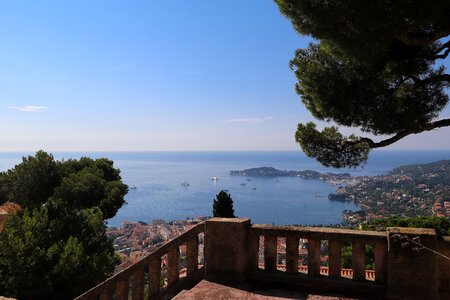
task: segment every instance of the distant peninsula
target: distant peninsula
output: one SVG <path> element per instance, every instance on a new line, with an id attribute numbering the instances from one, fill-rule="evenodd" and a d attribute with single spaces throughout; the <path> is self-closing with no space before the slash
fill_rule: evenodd
<path id="1" fill-rule="evenodd" d="M 352 180 L 354 178 L 348 173 L 321 173 L 316 171 L 310 170 L 296 171 L 298 170 L 281 170 L 271 167 L 256 167 L 258 168 L 253 168 L 241 170 L 234 170 L 230 171 L 230 175 L 237 176 L 265 177 L 298 177 L 302 179 L 306 179 L 319 180 L 330 182 L 336 184 L 342 184 L 347 183 L 348 180 Z"/>

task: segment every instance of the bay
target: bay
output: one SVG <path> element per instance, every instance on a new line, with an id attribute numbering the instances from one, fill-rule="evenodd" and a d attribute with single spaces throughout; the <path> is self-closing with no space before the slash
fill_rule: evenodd
<path id="1" fill-rule="evenodd" d="M 234 201 L 235 214 L 241 217 L 251 218 L 253 223 L 262 223 L 282 225 L 295 224 L 313 225 L 324 224 L 336 224 L 342 222 L 342 213 L 344 209 L 359 210 L 355 204 L 327 200 L 327 195 L 336 190 L 337 186 L 317 180 L 305 180 L 294 177 L 269 178 L 230 176 L 230 170 L 239 170 L 255 167 L 269 166 L 284 170 L 313 170 L 321 172 L 349 172 L 354 175 L 372 175 L 385 174 L 395 167 L 406 164 L 425 163 L 443 159 L 450 159 L 450 151 L 374 151 L 371 155 L 369 161 L 365 166 L 353 169 L 339 169 L 325 168 L 313 159 L 308 158 L 301 151 L 255 152 L 199 152 L 54 152 L 55 159 L 66 159 L 87 156 L 95 158 L 106 157 L 113 160 L 116 167 L 120 168 L 123 181 L 132 187 L 126 197 L 127 205 L 123 206 L 114 218 L 108 220 L 108 226 L 119 226 L 124 220 L 149 222 L 154 219 L 174 220 L 212 215 L 212 200 L 220 190 L 229 190 Z M 0 154 L 0 170 L 4 171 L 19 163 L 23 155 L 29 155 L 34 153 L 4 152 Z M 180 184 L 185 181 L 190 184 L 187 188 Z M 217 181 L 210 180 L 213 176 L 218 177 Z"/>

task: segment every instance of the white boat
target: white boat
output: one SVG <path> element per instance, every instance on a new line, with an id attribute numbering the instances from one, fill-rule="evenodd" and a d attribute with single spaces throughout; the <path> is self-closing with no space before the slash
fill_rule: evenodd
<path id="1" fill-rule="evenodd" d="M 218 177 L 215 177 L 215 176 L 210 179 L 213 181 L 218 181 Z"/>
<path id="2" fill-rule="evenodd" d="M 180 184 L 184 187 L 188 187 L 189 185 L 190 184 L 186 181 L 184 181 Z"/>

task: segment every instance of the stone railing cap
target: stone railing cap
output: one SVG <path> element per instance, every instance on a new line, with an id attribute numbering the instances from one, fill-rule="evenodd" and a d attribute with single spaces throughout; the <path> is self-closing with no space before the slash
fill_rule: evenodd
<path id="1" fill-rule="evenodd" d="M 225 218 L 213 217 L 215 218 L 207 219 L 206 222 L 222 222 L 235 223 L 248 222 L 246 221 L 250 222 L 250 219 L 246 218 Z"/>
<path id="2" fill-rule="evenodd" d="M 427 228 L 421 228 L 401 227 L 388 227 L 387 230 L 390 233 L 410 234 L 417 235 L 436 235 L 435 229 Z"/>

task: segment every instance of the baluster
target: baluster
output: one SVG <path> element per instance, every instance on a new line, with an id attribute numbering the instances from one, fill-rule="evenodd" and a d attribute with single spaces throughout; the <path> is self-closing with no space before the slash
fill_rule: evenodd
<path id="1" fill-rule="evenodd" d="M 277 237 L 275 236 L 265 236 L 264 239 L 264 246 L 265 266 L 265 270 L 268 271 L 272 271 L 276 270 L 277 258 Z"/>
<path id="2" fill-rule="evenodd" d="M 128 298 L 129 282 L 127 276 L 126 278 L 122 278 L 117 281 L 117 286 L 116 284 L 117 292 L 117 300 L 128 300 Z"/>
<path id="3" fill-rule="evenodd" d="M 158 257 L 151 257 L 150 262 L 149 269 L 148 284 L 149 296 L 150 298 L 160 293 L 161 281 L 161 257 L 157 256 Z"/>
<path id="4" fill-rule="evenodd" d="M 100 300 L 112 300 L 113 298 L 113 286 L 110 284 L 106 284 L 102 291 L 100 295 Z"/>
<path id="5" fill-rule="evenodd" d="M 353 243 L 352 241 L 352 254 L 353 276 L 353 280 L 357 281 L 361 281 L 365 280 L 365 244 L 362 242 L 358 241 L 354 241 Z"/>
<path id="6" fill-rule="evenodd" d="M 320 240 L 318 240 L 308 239 L 308 244 L 307 248 L 308 252 L 308 276 L 312 276 L 312 277 L 321 275 L 320 274 Z"/>
<path id="7" fill-rule="evenodd" d="M 198 234 L 197 236 L 196 234 L 191 237 L 193 238 L 188 239 L 187 244 L 186 254 L 187 256 L 187 275 L 189 275 L 196 271 L 198 268 Z"/>
<path id="8" fill-rule="evenodd" d="M 177 246 L 169 250 L 167 254 L 168 262 L 168 287 L 179 280 L 179 247 Z"/>
<path id="9" fill-rule="evenodd" d="M 329 276 L 332 278 L 340 278 L 341 276 L 341 251 L 342 245 L 340 241 L 334 240 L 329 240 L 329 246 L 328 250 L 329 254 Z"/>
<path id="10" fill-rule="evenodd" d="M 299 257 L 298 249 L 299 247 L 299 239 L 297 238 L 288 236 L 286 239 L 286 272 L 289 273 L 294 274 L 298 273 Z"/>
<path id="11" fill-rule="evenodd" d="M 376 242 L 374 251 L 375 257 L 375 281 L 379 283 L 384 283 L 386 282 L 387 272 L 387 246 L 386 242 L 382 241 L 384 242 L 379 241 L 381 242 Z"/>
<path id="12" fill-rule="evenodd" d="M 258 269 L 259 257 L 259 242 L 260 236 L 252 232 L 249 234 L 248 241 L 249 241 L 248 248 L 248 253 L 249 257 L 248 260 L 249 264 L 248 268 L 251 270 L 256 270 Z"/>
<path id="13" fill-rule="evenodd" d="M 135 300 L 142 300 L 144 295 L 144 272 L 141 265 L 136 265 L 137 269 L 135 270 L 133 274 L 132 289 L 132 299 Z"/>

